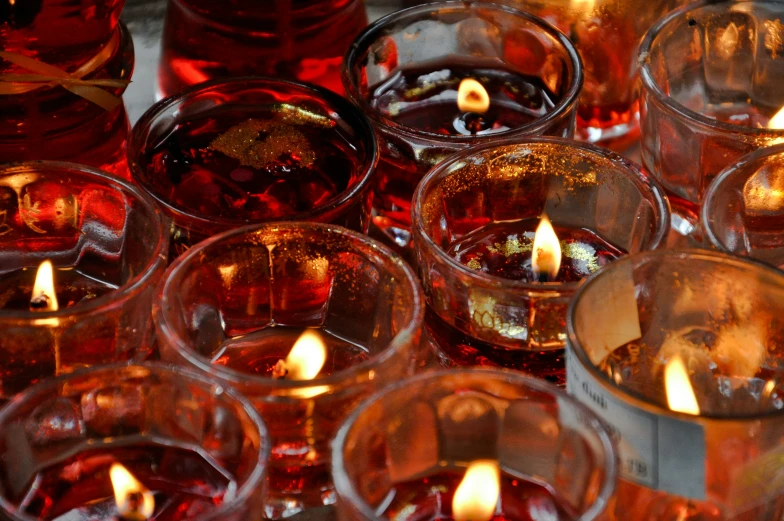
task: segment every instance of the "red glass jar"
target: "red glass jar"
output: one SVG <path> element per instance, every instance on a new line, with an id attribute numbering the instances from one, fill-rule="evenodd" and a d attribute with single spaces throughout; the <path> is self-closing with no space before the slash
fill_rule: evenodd
<path id="1" fill-rule="evenodd" d="M 186 87 L 212 79 L 252 75 L 264 75 L 314 83 L 338 92 L 342 92 L 339 73 L 342 57 L 354 37 L 367 23 L 364 2 L 360 0 L 278 0 L 267 2 L 255 0 L 170 0 L 165 22 L 158 79 L 160 97 L 176 94 Z"/>
<path id="2" fill-rule="evenodd" d="M 129 148 L 129 160 L 134 180 L 157 200 L 174 222 L 171 257 L 178 255 L 197 242 L 220 232 L 248 224 L 284 220 L 316 221 L 337 224 L 362 232 L 367 231 L 372 200 L 371 181 L 377 162 L 377 145 L 371 125 L 362 113 L 340 96 L 321 88 L 282 80 L 259 78 L 241 78 L 212 82 L 189 89 L 178 96 L 161 101 L 150 109 L 135 126 Z"/>

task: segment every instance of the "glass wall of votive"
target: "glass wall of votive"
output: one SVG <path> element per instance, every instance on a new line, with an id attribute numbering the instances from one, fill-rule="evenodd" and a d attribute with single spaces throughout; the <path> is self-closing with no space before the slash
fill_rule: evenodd
<path id="1" fill-rule="evenodd" d="M 616 453 L 609 431 L 589 410 L 558 389 L 542 381 L 515 372 L 479 369 L 424 374 L 387 388 L 358 407 L 341 428 L 333 445 L 333 472 L 338 498 L 338 518 L 342 521 L 411 521 L 424 519 L 521 521 L 536 520 L 566 521 L 603 519 L 614 496 L 617 473 Z"/>
<path id="2" fill-rule="evenodd" d="M 671 14 L 655 25 L 645 38 L 640 51 L 642 86 L 642 159 L 647 169 L 659 178 L 667 191 L 673 206 L 673 234 L 669 243 L 676 245 L 703 245 L 704 237 L 699 222 L 699 209 L 706 188 L 716 175 L 744 155 L 755 150 L 784 140 L 784 124 L 773 118 L 784 105 L 784 91 L 778 87 L 784 77 L 784 50 L 779 19 L 784 17 L 784 4 L 766 1 L 740 0 L 692 4 Z"/>
<path id="3" fill-rule="evenodd" d="M 739 162 L 727 168 L 715 178 L 706 191 L 701 210 L 701 220 L 705 229 L 707 239 L 713 247 L 726 252 L 758 259 L 784 270 L 784 181 L 784 145 L 780 144 L 759 150 L 741 158 Z"/>
<path id="4" fill-rule="evenodd" d="M 43 67 L 49 65 L 90 81 L 120 81 L 116 85 L 81 87 L 83 94 L 89 87 L 99 91 L 99 99 L 114 97 L 114 105 L 103 107 L 56 84 L 30 83 L 11 79 L 42 73 L 18 66 L 7 60 L 0 61 L 0 75 L 5 78 L 0 88 L 15 89 L 0 94 L 0 163 L 39 160 L 67 161 L 92 166 L 124 178 L 129 178 L 126 144 L 131 130 L 122 95 L 134 69 L 135 57 L 131 33 L 118 19 L 123 3 L 116 0 L 95 2 L 102 5 L 64 7 L 55 5 L 55 1 L 47 0 L 43 2 L 6 2 L 0 9 L 0 50 L 44 63 Z M 23 29 L 17 25 L 32 20 L 32 24 Z"/>
<path id="5" fill-rule="evenodd" d="M 784 439 L 784 355 L 779 347 L 784 334 L 784 275 L 759 263 L 701 250 L 672 250 L 642 253 L 622 259 L 595 276 L 578 291 L 569 310 L 568 335 L 567 388 L 613 427 L 620 439 L 621 471 L 615 514 L 617 519 L 752 521 L 778 521 L 784 508 L 784 490 L 781 479 L 781 458 Z"/>
<path id="6" fill-rule="evenodd" d="M 116 365 L 90 369 L 43 382 L 25 391 L 0 412 L 0 515 L 9 521 L 60 520 L 241 521 L 261 518 L 264 480 L 270 447 L 265 425 L 248 400 L 231 389 L 185 369 L 157 364 L 139 365 Z"/>
<path id="7" fill-rule="evenodd" d="M 529 138 L 522 142 L 518 138 L 479 145 L 450 157 L 427 175 L 416 191 L 413 213 L 415 247 L 428 306 L 426 326 L 446 365 L 471 365 L 498 366 L 522 370 L 560 384 L 564 383 L 564 349 L 566 306 L 581 280 L 627 253 L 658 248 L 666 235 L 670 218 L 667 202 L 660 185 L 634 164 L 612 152 L 558 138 Z M 546 241 L 548 235 L 539 229 L 545 215 L 554 228 L 551 243 L 536 246 L 537 235 Z M 552 258 L 561 262 L 558 267 L 537 266 L 534 261 L 543 259 L 542 247 L 550 248 Z"/>
<path id="8" fill-rule="evenodd" d="M 148 195 L 127 182 L 81 165 L 50 162 L 32 162 L 0 167 L 0 335 L 0 363 L 3 373 L 0 383 L 0 403 L 44 377 L 70 372 L 91 365 L 146 358 L 152 352 L 154 335 L 150 312 L 154 287 L 165 270 L 165 256 L 168 246 L 168 222 Z M 53 264 L 54 288 L 35 289 L 39 267 L 47 260 Z"/>
<path id="9" fill-rule="evenodd" d="M 162 38 L 161 57 L 158 74 L 158 88 L 160 97 L 173 95 L 192 85 L 212 79 L 253 75 L 264 75 L 314 83 L 340 93 L 342 89 L 340 78 L 341 59 L 353 39 L 368 22 L 363 0 L 276 0 L 268 3 L 255 0 L 233 0 L 230 6 L 219 0 L 169 0 Z"/>
<path id="10" fill-rule="evenodd" d="M 253 223 L 288 220 L 302 220 L 334 223 L 362 232 L 368 229 L 372 196 L 371 181 L 378 159 L 375 135 L 366 117 L 342 97 L 314 86 L 264 78 L 242 78 L 212 82 L 197 86 L 153 106 L 135 126 L 129 149 L 129 161 L 134 179 L 158 201 L 173 221 L 171 259 L 182 253 L 190 246 L 219 232 Z"/>
<path id="11" fill-rule="evenodd" d="M 380 136 L 381 153 L 374 204 L 374 223 L 391 242 L 401 247 L 410 247 L 410 206 L 415 187 L 427 171 L 447 156 L 474 143 L 501 136 L 552 135 L 571 137 L 574 131 L 577 102 L 583 78 L 579 56 L 570 42 L 552 26 L 529 14 L 495 4 L 443 2 L 403 10 L 378 20 L 359 36 L 344 60 L 343 78 L 347 94 L 370 117 Z"/>
<path id="12" fill-rule="evenodd" d="M 309 223 L 280 223 L 228 231 L 193 248 L 171 266 L 160 288 L 155 314 L 163 358 L 198 368 L 216 381 L 231 385 L 248 396 L 266 420 L 273 442 L 266 516 L 273 518 L 286 517 L 307 508 L 333 503 L 334 497 L 329 471 L 329 444 L 338 426 L 356 403 L 380 387 L 411 374 L 421 357 L 420 338 L 424 306 L 419 285 L 411 269 L 389 250 L 366 237 L 335 226 Z"/>

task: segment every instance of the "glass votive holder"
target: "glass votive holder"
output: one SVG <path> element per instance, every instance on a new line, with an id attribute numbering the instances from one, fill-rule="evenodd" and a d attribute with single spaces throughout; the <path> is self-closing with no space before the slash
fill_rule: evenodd
<path id="1" fill-rule="evenodd" d="M 615 519 L 654 519 L 658 521 L 718 520 L 723 521 L 772 521 L 780 519 L 784 501 L 781 473 L 782 444 L 784 440 L 784 355 L 779 347 L 784 330 L 784 276 L 772 268 L 728 255 L 698 250 L 674 250 L 642 253 L 619 260 L 584 284 L 575 296 L 568 317 L 567 389 L 612 426 L 620 438 L 621 476 L 617 496 Z"/>
<path id="2" fill-rule="evenodd" d="M 173 220 L 171 258 L 175 257 L 197 242 L 226 230 L 254 223 L 288 220 L 302 220 L 334 223 L 362 232 L 368 230 L 372 195 L 371 181 L 378 159 L 376 139 L 369 121 L 359 110 L 340 96 L 314 86 L 264 78 L 242 78 L 199 85 L 153 106 L 135 126 L 129 149 L 129 162 L 134 180 L 155 198 Z"/>
<path id="3" fill-rule="evenodd" d="M 161 43 L 161 57 L 158 72 L 158 94 L 160 98 L 180 93 L 184 88 L 213 79 L 254 75 L 263 75 L 314 83 L 340 93 L 342 89 L 340 78 L 341 61 L 352 40 L 368 22 L 363 0 L 324 0 L 261 2 L 257 0 L 233 0 L 230 7 L 220 0 L 169 0 Z"/>
<path id="4" fill-rule="evenodd" d="M 784 187 L 784 145 L 779 144 L 753 152 L 719 174 L 707 188 L 701 209 L 701 219 L 707 239 L 712 246 L 722 251 L 761 260 L 780 269 L 784 269 Z"/>
<path id="5" fill-rule="evenodd" d="M 568 36 L 578 50 L 582 59 L 585 79 L 577 115 L 577 134 L 580 139 L 618 150 L 625 148 L 639 137 L 639 103 L 637 79 L 639 45 L 646 32 L 664 15 L 685 2 L 681 0 L 656 0 L 643 2 L 629 0 L 503 0 L 503 3 L 531 12 L 556 26 Z"/>
<path id="6" fill-rule="evenodd" d="M 265 425 L 248 400 L 231 389 L 185 369 L 157 364 L 116 365 L 90 369 L 43 382 L 18 395 L 0 413 L 0 515 L 9 521 L 66 520 L 240 521 L 261 518 L 266 466 L 270 447 Z"/>
<path id="7" fill-rule="evenodd" d="M 31 162 L 0 166 L 0 348 L 0 403 L 42 378 L 93 365 L 146 358 L 153 351 L 154 335 L 150 311 L 155 286 L 165 269 L 168 244 L 168 222 L 148 195 L 128 182 L 82 165 L 52 162 Z M 54 269 L 41 268 L 45 261 L 50 261 Z"/>
<path id="8" fill-rule="evenodd" d="M 512 371 L 463 369 L 447 372 L 423 374 L 387 388 L 360 405 L 342 426 L 333 445 L 333 472 L 338 498 L 337 508 L 339 521 L 410 521 L 427 519 L 487 521 L 570 520 L 586 521 L 603 518 L 615 494 L 617 471 L 616 452 L 609 431 L 589 410 L 562 391 L 542 381 Z"/>
<path id="9" fill-rule="evenodd" d="M 273 442 L 266 513 L 269 518 L 286 517 L 305 509 L 333 503 L 335 497 L 329 473 L 329 444 L 342 420 L 359 401 L 380 387 L 411 374 L 425 349 L 419 342 L 424 310 L 420 287 L 412 270 L 390 250 L 362 235 L 331 225 L 308 223 L 278 223 L 228 231 L 193 248 L 170 267 L 161 284 L 154 312 L 163 359 L 192 366 L 247 395 L 265 419 Z"/>
<path id="10" fill-rule="evenodd" d="M 426 176 L 416 191 L 413 213 L 415 247 L 427 303 L 426 328 L 446 365 L 469 365 L 498 366 L 525 371 L 561 385 L 564 381 L 564 352 L 566 309 L 572 295 L 583 279 L 623 255 L 660 246 L 669 227 L 669 210 L 662 188 L 636 165 L 610 151 L 559 138 L 516 138 L 478 145 L 446 159 Z"/>
<path id="11" fill-rule="evenodd" d="M 583 78 L 579 55 L 567 38 L 553 27 L 533 15 L 495 4 L 475 2 L 439 2 L 400 11 L 378 20 L 357 37 L 344 61 L 343 79 L 347 94 L 371 119 L 379 135 L 381 154 L 373 204 L 373 222 L 391 243 L 403 248 L 410 248 L 411 230 L 410 212 L 412 196 L 419 181 L 430 169 L 447 156 L 474 143 L 501 136 L 553 135 L 571 137 L 574 132 L 577 102 Z"/>
<path id="12" fill-rule="evenodd" d="M 673 236 L 670 240 L 673 245 L 704 245 L 704 236 L 699 221 L 699 209 L 706 188 L 716 175 L 744 155 L 755 150 L 784 140 L 784 132 L 773 117 L 784 104 L 784 92 L 778 87 L 784 78 L 784 46 L 781 42 L 779 18 L 784 17 L 784 5 L 775 1 L 704 1 L 685 7 L 667 16 L 654 26 L 643 41 L 640 53 L 642 86 L 641 108 L 642 144 L 641 154 L 645 167 L 663 183 L 673 207 Z"/>

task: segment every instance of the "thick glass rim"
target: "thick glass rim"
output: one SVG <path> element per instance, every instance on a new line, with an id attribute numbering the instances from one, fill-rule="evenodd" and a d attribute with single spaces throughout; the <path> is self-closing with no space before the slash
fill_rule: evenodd
<path id="1" fill-rule="evenodd" d="M 170 266 L 160 281 L 156 293 L 153 317 L 158 328 L 180 356 L 203 372 L 220 377 L 227 382 L 267 389 L 294 390 L 341 384 L 360 374 L 377 369 L 412 343 L 423 327 L 424 315 L 424 297 L 417 278 L 413 270 L 401 257 L 386 246 L 366 236 L 336 225 L 310 222 L 277 222 L 243 227 L 224 232 L 202 242 L 191 248 Z M 169 297 L 178 294 L 179 282 L 194 262 L 206 251 L 222 248 L 221 243 L 235 238 L 260 233 L 270 233 L 288 229 L 310 232 L 341 235 L 359 244 L 364 251 L 383 261 L 384 266 L 398 274 L 397 283 L 406 285 L 412 298 L 406 310 L 410 318 L 382 351 L 357 364 L 331 374 L 309 380 L 280 380 L 248 373 L 220 365 L 211 364 L 208 359 L 198 354 L 174 328 L 169 315 L 175 312 Z"/>
<path id="2" fill-rule="evenodd" d="M 258 76 L 228 78 L 221 78 L 193 85 L 156 103 L 146 111 L 134 126 L 128 140 L 127 158 L 132 178 L 176 220 L 179 218 L 206 226 L 218 226 L 226 229 L 253 224 L 281 221 L 317 220 L 351 205 L 356 196 L 371 187 L 372 175 L 375 171 L 380 157 L 376 135 L 367 116 L 346 99 L 324 88 L 314 85 L 282 79 Z M 356 185 L 342 192 L 322 205 L 310 210 L 271 220 L 217 217 L 209 217 L 179 208 L 161 197 L 150 185 L 146 172 L 139 164 L 138 159 L 142 146 L 158 118 L 177 105 L 198 94 L 209 91 L 220 91 L 224 88 L 240 87 L 273 89 L 282 87 L 323 99 L 356 131 L 357 138 L 363 142 L 366 154 Z M 188 228 L 188 223 L 176 223 Z"/>
<path id="3" fill-rule="evenodd" d="M 651 50 L 657 39 L 671 24 L 676 23 L 684 17 L 689 17 L 691 13 L 706 7 L 710 7 L 722 4 L 732 5 L 751 4 L 778 4 L 784 6 L 779 1 L 751 0 L 701 0 L 684 6 L 673 11 L 658 21 L 646 34 L 640 47 L 639 56 L 641 84 L 656 100 L 660 104 L 680 118 L 712 131 L 740 135 L 757 138 L 762 137 L 779 138 L 784 136 L 784 130 L 776 130 L 764 128 L 756 128 L 722 122 L 704 115 L 691 109 L 680 103 L 666 93 L 656 80 L 652 71 L 650 58 Z"/>
<path id="4" fill-rule="evenodd" d="M 383 17 L 366 27 L 356 38 L 343 59 L 341 71 L 342 82 L 348 98 L 358 105 L 375 124 L 384 129 L 399 134 L 406 135 L 439 143 L 468 144 L 481 140 L 523 134 L 533 134 L 566 115 L 568 111 L 578 103 L 584 79 L 582 60 L 578 52 L 569 39 L 552 24 L 532 14 L 503 5 L 477 0 L 434 2 L 397 11 Z M 402 125 L 389 118 L 382 115 L 372 107 L 361 93 L 352 70 L 357 62 L 373 42 L 383 35 L 387 26 L 409 21 L 414 21 L 429 13 L 469 11 L 474 10 L 489 10 L 500 12 L 520 18 L 536 26 L 559 43 L 566 52 L 571 70 L 569 88 L 561 100 L 545 115 L 527 124 L 500 132 L 481 136 L 459 136 L 438 134 Z"/>
<path id="5" fill-rule="evenodd" d="M 534 295 L 556 295 L 573 292 L 584 280 L 571 282 L 535 283 L 509 279 L 476 271 L 462 264 L 448 254 L 436 243 L 424 225 L 423 208 L 427 194 L 441 180 L 453 174 L 452 167 L 477 154 L 501 147 L 524 147 L 530 144 L 551 144 L 577 149 L 594 154 L 613 163 L 640 188 L 647 187 L 650 193 L 656 218 L 657 227 L 647 249 L 652 250 L 658 248 L 667 236 L 670 224 L 670 206 L 664 191 L 658 180 L 646 173 L 639 165 L 612 151 L 586 143 L 555 137 L 525 137 L 489 141 L 469 147 L 450 156 L 428 172 L 418 185 L 412 203 L 412 232 L 420 240 L 415 242 L 415 248 L 424 248 L 441 261 L 454 269 L 480 287 L 498 288 L 499 284 L 508 289 Z"/>
<path id="6" fill-rule="evenodd" d="M 0 310 L 0 322 L 36 321 L 51 318 L 78 318 L 97 313 L 104 313 L 123 304 L 146 288 L 156 272 L 162 272 L 166 265 L 166 253 L 168 249 L 168 220 L 162 213 L 151 197 L 144 191 L 127 181 L 96 168 L 74 163 L 54 161 L 27 161 L 0 165 L 0 177 L 22 173 L 55 174 L 72 173 L 88 178 L 92 177 L 105 186 L 109 186 L 116 191 L 129 194 L 138 201 L 151 220 L 158 225 L 154 227 L 158 235 L 149 238 L 156 244 L 144 269 L 128 281 L 116 289 L 105 294 L 57 311 L 14 311 Z"/>
<path id="7" fill-rule="evenodd" d="M 784 417 L 784 409 L 754 414 L 746 414 L 724 415 L 705 413 L 694 415 L 673 411 L 658 404 L 644 395 L 623 387 L 618 386 L 603 372 L 590 361 L 577 334 L 575 324 L 575 314 L 583 294 L 591 290 L 593 286 L 623 267 L 629 265 L 634 266 L 650 263 L 660 265 L 670 259 L 688 259 L 693 262 L 710 263 L 719 263 L 732 266 L 738 269 L 780 279 L 782 289 L 784 289 L 784 275 L 776 269 L 756 260 L 734 256 L 724 253 L 698 249 L 673 249 L 665 250 L 640 252 L 620 259 L 593 275 L 579 288 L 569 304 L 566 319 L 567 350 L 577 358 L 578 362 L 608 393 L 622 401 L 630 403 L 635 407 L 654 415 L 674 418 L 691 423 L 707 420 L 714 421 L 724 421 L 755 420 L 773 417 Z"/>
<path id="8" fill-rule="evenodd" d="M 520 372 L 506 369 L 493 369 L 477 367 L 435 371 L 419 374 L 384 388 L 360 403 L 344 421 L 340 427 L 332 443 L 332 471 L 333 481 L 338 495 L 349 503 L 365 518 L 372 521 L 389 521 L 380 516 L 363 500 L 346 472 L 346 463 L 343 456 L 343 450 L 350 432 L 360 417 L 377 402 L 400 392 L 411 393 L 416 392 L 414 388 L 448 378 L 459 380 L 463 376 L 482 377 L 523 387 L 551 396 L 560 403 L 564 402 L 582 413 L 583 418 L 601 443 L 603 455 L 603 467 L 606 471 L 593 504 L 574 521 L 591 521 L 600 516 L 606 509 L 615 490 L 618 476 L 618 459 L 616 445 L 607 426 L 593 411 L 563 390 L 545 381 Z"/>
<path id="9" fill-rule="evenodd" d="M 19 393 L 0 410 L 0 429 L 8 420 L 15 413 L 27 402 L 48 393 L 55 392 L 71 380 L 106 374 L 110 376 L 117 373 L 122 373 L 138 369 L 158 374 L 164 374 L 189 381 L 205 388 L 216 388 L 216 382 L 210 380 L 207 376 L 185 367 L 159 362 L 128 363 L 124 362 L 82 369 L 63 375 L 47 379 Z M 240 406 L 258 431 L 260 443 L 258 458 L 251 473 L 246 481 L 238 490 L 233 500 L 220 506 L 214 511 L 197 517 L 193 521 L 212 521 L 219 519 L 241 508 L 252 498 L 253 494 L 264 480 L 271 447 L 269 432 L 262 418 L 249 399 L 229 386 L 222 386 L 219 395 L 229 397 Z M 4 495 L 0 495 L 0 511 L 12 521 L 36 521 L 38 518 L 16 512 L 10 509 L 10 504 Z"/>
<path id="10" fill-rule="evenodd" d="M 727 167 L 715 177 L 706 190 L 700 210 L 700 220 L 703 224 L 708 240 L 713 246 L 726 253 L 732 253 L 731 249 L 719 237 L 714 223 L 712 210 L 715 200 L 723 190 L 725 185 L 736 180 L 747 178 L 754 174 L 757 170 L 746 172 L 746 168 L 760 160 L 779 155 L 784 154 L 784 142 L 768 147 L 759 149 L 741 157 L 737 162 Z"/>

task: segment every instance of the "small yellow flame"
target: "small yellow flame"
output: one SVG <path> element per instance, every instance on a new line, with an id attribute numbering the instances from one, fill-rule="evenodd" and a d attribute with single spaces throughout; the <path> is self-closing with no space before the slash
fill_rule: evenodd
<path id="1" fill-rule="evenodd" d="M 310 380 L 316 377 L 321 370 L 326 360 L 326 346 L 316 331 L 308 329 L 298 338 L 287 357 L 285 361 L 285 367 L 287 371 L 286 378 L 290 380 Z"/>
<path id="2" fill-rule="evenodd" d="M 466 78 L 461 81 L 458 89 L 457 104 L 460 111 L 463 112 L 484 113 L 488 111 L 490 106 L 490 99 L 487 92 L 481 83 L 474 79 L 470 78 Z"/>
<path id="3" fill-rule="evenodd" d="M 546 274 L 552 281 L 557 275 L 560 268 L 562 253 L 558 238 L 552 225 L 546 214 L 544 214 L 535 233 L 532 250 L 532 268 L 535 274 Z"/>
<path id="4" fill-rule="evenodd" d="M 573 9 L 580 10 L 588 11 L 593 9 L 595 4 L 595 0 L 571 0 L 571 6 Z"/>
<path id="5" fill-rule="evenodd" d="M 56 296 L 54 282 L 54 270 L 51 261 L 45 260 L 39 267 L 36 275 L 31 302 L 36 309 L 42 311 L 57 311 L 59 308 Z"/>
<path id="6" fill-rule="evenodd" d="M 780 130 L 784 129 L 784 107 L 782 107 L 769 121 L 766 128 L 771 129 Z"/>
<path id="7" fill-rule="evenodd" d="M 110 478 L 114 492 L 115 499 L 119 516 L 123 519 L 129 521 L 142 521 L 148 519 L 153 515 L 155 506 L 154 494 L 145 487 L 122 465 L 118 463 L 114 463 L 110 469 Z"/>
<path id="8" fill-rule="evenodd" d="M 498 464 L 495 460 L 476 460 L 470 464 L 463 479 L 457 489 L 454 496 L 452 505 L 454 521 L 488 521 L 493 517 L 500 495 L 500 476 Z"/>
<path id="9" fill-rule="evenodd" d="M 700 411 L 693 388 L 692 387 L 687 370 L 681 357 L 676 355 L 669 360 L 665 367 L 665 387 L 668 405 L 671 410 L 693 415 L 699 415 Z"/>

